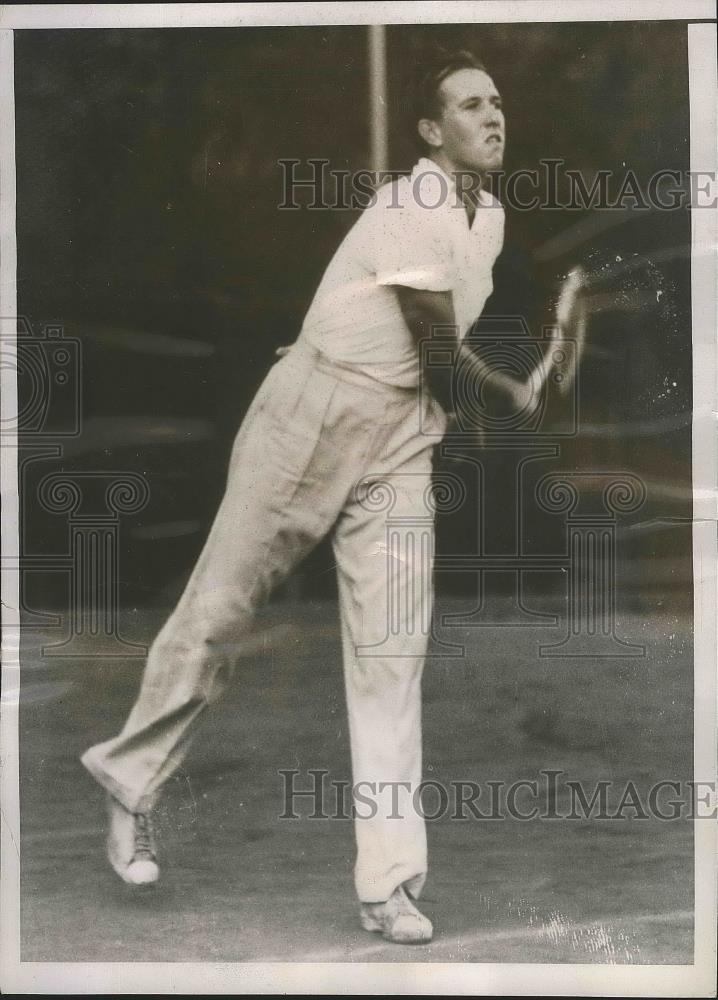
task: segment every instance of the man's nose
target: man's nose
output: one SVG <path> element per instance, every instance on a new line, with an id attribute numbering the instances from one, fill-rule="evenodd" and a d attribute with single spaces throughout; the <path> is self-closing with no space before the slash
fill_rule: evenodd
<path id="1" fill-rule="evenodd" d="M 499 109 L 493 107 L 487 114 L 484 123 L 486 127 L 503 128 L 504 122 L 503 112 Z"/>

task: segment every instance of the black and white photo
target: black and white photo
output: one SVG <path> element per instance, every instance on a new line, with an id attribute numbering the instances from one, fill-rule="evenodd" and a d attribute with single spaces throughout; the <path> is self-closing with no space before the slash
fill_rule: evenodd
<path id="1" fill-rule="evenodd" d="M 705 2 L 491 2 L 461 4 L 27 5 L 2 10 L 1 302 L 3 538 L 3 987 L 20 992 L 320 992 L 715 996 L 716 822 L 716 157 L 716 25 Z"/>

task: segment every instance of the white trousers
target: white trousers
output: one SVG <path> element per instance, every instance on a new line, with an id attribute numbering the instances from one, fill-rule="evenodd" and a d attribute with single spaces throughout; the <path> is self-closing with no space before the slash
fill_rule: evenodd
<path id="1" fill-rule="evenodd" d="M 179 604 L 152 645 L 137 700 L 119 736 L 90 748 L 81 760 L 94 777 L 132 812 L 150 810 L 162 784 L 183 760 L 196 718 L 219 696 L 231 678 L 256 611 L 296 565 L 330 530 L 338 569 L 344 667 L 354 785 L 364 796 L 355 818 L 357 853 L 354 882 L 361 902 L 386 900 L 400 883 L 417 897 L 425 881 L 427 865 L 425 826 L 415 800 L 421 780 L 421 678 L 430 626 L 432 591 L 433 521 L 430 496 L 432 449 L 446 422 L 440 406 L 416 390 L 385 386 L 358 373 L 334 366 L 301 340 L 273 366 L 253 402 L 234 442 L 226 491 L 209 536 Z"/>

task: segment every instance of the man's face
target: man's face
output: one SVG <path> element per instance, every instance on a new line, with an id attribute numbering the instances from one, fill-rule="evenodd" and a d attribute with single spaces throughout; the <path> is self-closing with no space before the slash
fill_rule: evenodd
<path id="1" fill-rule="evenodd" d="M 441 151 L 447 159 L 456 169 L 482 172 L 500 168 L 503 161 L 505 138 L 505 123 L 499 92 L 488 74 L 478 69 L 467 68 L 458 70 L 445 79 L 439 89 L 439 98 L 442 102 L 442 111 L 435 123 Z"/>

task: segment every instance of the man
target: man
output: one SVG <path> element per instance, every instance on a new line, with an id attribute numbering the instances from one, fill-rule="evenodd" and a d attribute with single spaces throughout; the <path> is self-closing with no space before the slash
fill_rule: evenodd
<path id="1" fill-rule="evenodd" d="M 354 784 L 376 790 L 375 815 L 354 820 L 357 845 L 355 876 L 362 926 L 398 943 L 430 941 L 433 926 L 415 905 L 427 872 L 425 821 L 410 803 L 421 781 L 420 688 L 431 604 L 431 547 L 415 555 L 412 523 L 431 524 L 429 495 L 433 447 L 445 430 L 451 406 L 450 381 L 427 368 L 428 391 L 421 391 L 420 343 L 437 325 L 456 328 L 456 352 L 500 405 L 531 406 L 549 372 L 543 362 L 525 383 L 490 370 L 460 342 L 492 290 L 492 267 L 503 243 L 503 209 L 482 187 L 487 171 L 501 167 L 506 133 L 500 97 L 488 73 L 472 54 L 461 51 L 427 67 L 417 91 L 417 129 L 426 153 L 409 176 L 383 188 L 346 237 L 326 271 L 296 342 L 269 373 L 238 432 L 231 459 L 226 493 L 204 549 L 179 604 L 151 648 L 139 696 L 120 735 L 85 752 L 82 762 L 109 793 L 108 853 L 113 868 L 128 884 L 148 884 L 159 876 L 149 815 L 163 783 L 183 759 L 193 722 L 227 685 L 255 612 L 292 568 L 330 531 L 338 569 L 344 664 Z M 387 517 L 399 541 L 387 559 Z M 407 792 L 396 811 L 392 790 Z"/>

